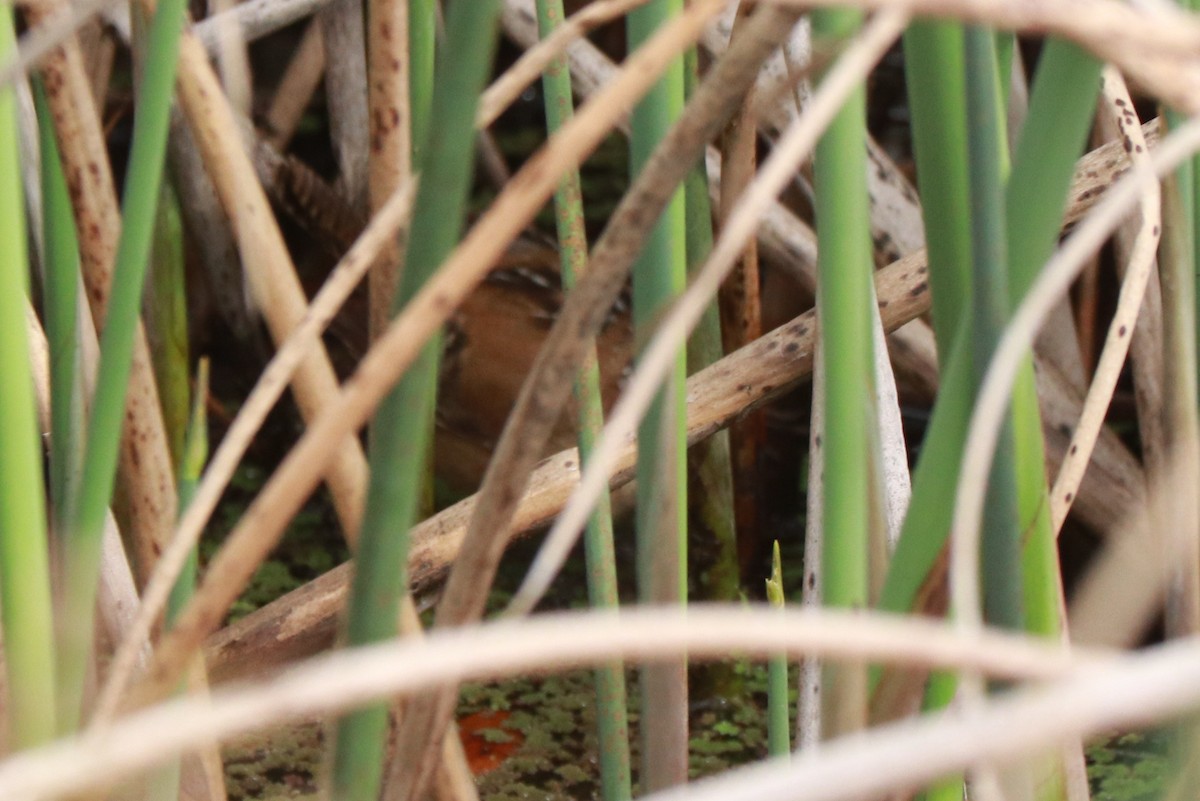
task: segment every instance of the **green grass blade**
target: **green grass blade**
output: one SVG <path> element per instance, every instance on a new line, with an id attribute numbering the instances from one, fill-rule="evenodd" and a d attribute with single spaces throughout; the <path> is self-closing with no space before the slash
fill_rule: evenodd
<path id="1" fill-rule="evenodd" d="M 1027 119 L 1018 139 L 1006 193 L 1007 245 L 1013 303 L 1019 302 L 1056 246 L 1076 160 L 1082 153 L 1095 111 L 1101 64 L 1073 43 L 1052 39 L 1047 42 L 1035 76 Z"/>
<path id="2" fill-rule="evenodd" d="M 347 628 L 348 644 L 359 645 L 395 636 L 399 599 L 407 584 L 408 530 L 415 521 L 421 498 L 440 350 L 440 336 L 427 343 L 415 363 L 380 405 L 370 431 L 371 475 L 352 585 Z M 448 6 L 446 47 L 438 64 L 436 89 L 432 101 L 428 144 L 419 163 L 421 179 L 411 230 L 421 233 L 409 239 L 403 273 L 393 305 L 393 313 L 410 300 L 457 242 L 463 222 L 474 160 L 474 116 L 477 99 L 491 66 L 499 8 L 496 0 L 457 0 Z M 383 704 L 343 717 L 338 724 L 333 777 L 336 798 L 374 800 L 380 787 L 387 709 Z"/>
<path id="3" fill-rule="evenodd" d="M 967 147 L 965 70 L 962 27 L 955 23 L 920 21 L 912 23 L 904 38 L 907 87 L 912 116 L 914 147 L 928 247 L 928 263 L 935 335 L 942 358 L 940 389 L 913 478 L 913 492 L 909 510 L 881 593 L 880 606 L 889 611 L 908 611 L 945 543 L 953 504 L 953 491 L 973 396 L 973 361 L 968 332 L 971 297 L 971 239 Z"/>
<path id="4" fill-rule="evenodd" d="M 176 71 L 179 37 L 185 17 L 186 5 L 179 0 L 162 0 L 150 28 L 145 73 L 139 90 L 123 208 L 123 223 L 115 263 L 112 292 L 101 342 L 97 387 L 89 422 L 80 496 L 73 525 L 68 529 L 64 565 L 64 597 L 59 658 L 61 722 L 66 730 L 74 729 L 81 715 L 83 681 L 91 651 L 97 571 L 104 520 L 113 489 L 126 392 L 164 162 L 170 108 Z"/>
<path id="5" fill-rule="evenodd" d="M 34 81 L 34 95 L 39 123 L 39 143 L 42 156 L 43 237 L 46 250 L 46 278 L 43 310 L 50 357 L 51 421 L 50 459 L 50 490 L 53 526 L 58 530 L 71 519 L 71 504 L 77 496 L 83 457 L 84 387 L 77 378 L 81 375 L 78 330 L 80 296 L 79 249 L 75 223 L 50 111 L 41 81 Z"/>
<path id="6" fill-rule="evenodd" d="M 1099 88 L 1100 62 L 1071 43 L 1051 39 L 1047 44 L 1035 77 L 1027 120 L 1019 138 L 1006 193 L 1007 243 L 1011 300 L 1019 303 L 1056 245 L 1075 163 L 1083 149 L 1090 129 Z M 1056 548 L 1050 525 L 1045 476 L 1044 445 L 1032 364 L 1023 369 L 1014 387 L 1012 414 L 1016 445 L 1015 454 L 1022 535 L 1026 544 L 1024 555 L 1026 625 L 1029 631 L 1054 636 L 1061 630 L 1059 595 L 1060 575 Z"/>
<path id="7" fill-rule="evenodd" d="M 1100 83 L 1101 63 L 1072 43 L 1051 39 L 1045 47 L 1033 85 L 1027 119 L 1019 137 L 1006 192 L 1008 275 L 1012 303 L 1020 302 L 1056 246 L 1076 160 L 1083 151 L 1092 122 Z M 1056 540 L 1050 521 L 1041 418 L 1033 366 L 1029 359 L 1020 372 L 1014 385 L 1011 411 L 1022 552 L 1025 630 L 1052 638 L 1062 633 L 1061 577 Z M 1061 799 L 1065 785 L 1060 760 L 1053 758 L 1049 776 L 1042 782 L 1037 795 L 1047 799 Z"/>
<path id="8" fill-rule="evenodd" d="M 905 69 L 912 125 L 915 160 L 926 233 L 934 331 L 940 353 L 949 353 L 968 309 L 971 295 L 969 201 L 966 133 L 963 32 L 957 23 L 924 20 L 914 22 L 904 34 Z"/>
<path id="9" fill-rule="evenodd" d="M 14 91 L 11 87 L 0 87 L 0 320 L 0 375 L 4 375 L 4 391 L 0 393 L 0 590 L 8 687 L 9 742 L 13 748 L 27 748 L 51 740 L 55 732 L 53 634 L 42 461 L 27 338 L 25 309 L 28 297 L 28 259 Z M 11 6 L 0 10 L 0 61 L 6 61 L 16 48 Z"/>
<path id="10" fill-rule="evenodd" d="M 977 394 L 1009 315 L 1005 241 L 1003 172 L 1006 149 L 999 114 L 1000 101 L 997 83 L 997 58 L 994 35 L 985 29 L 969 25 L 964 32 L 967 98 L 972 240 L 972 340 Z M 985 620 L 998 626 L 1020 629 L 1023 624 L 1021 557 L 1021 533 L 1018 522 L 1011 424 L 1009 420 L 999 441 L 988 481 L 981 549 Z"/>
<path id="11" fill-rule="evenodd" d="M 206 409 L 209 381 L 209 360 L 205 356 L 199 362 L 185 439 L 178 464 L 178 488 L 179 506 L 181 510 L 187 509 L 197 488 L 208 457 L 208 430 Z M 173 622 L 191 597 L 197 572 L 197 556 L 194 548 L 182 570 L 169 598 L 165 615 L 168 624 Z"/>
<path id="12" fill-rule="evenodd" d="M 184 271 L 183 230 L 178 201 L 169 184 L 163 184 L 157 211 L 149 272 L 143 306 L 145 325 L 172 461 L 178 467 L 183 456 L 189 423 L 189 355 L 186 282 Z"/>

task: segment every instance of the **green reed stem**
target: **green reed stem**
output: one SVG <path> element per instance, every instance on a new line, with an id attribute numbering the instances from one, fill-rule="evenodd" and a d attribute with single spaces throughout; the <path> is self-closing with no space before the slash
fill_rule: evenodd
<path id="1" fill-rule="evenodd" d="M 789 699 L 788 661 L 785 654 L 772 656 L 768 662 L 768 687 L 767 698 L 768 720 L 768 754 L 774 757 L 791 755 L 789 714 L 791 706 Z M 779 544 L 777 539 L 773 544 L 771 577 L 766 580 L 766 593 L 769 604 L 774 608 L 784 609 L 785 599 L 782 582 L 782 570 Z"/>
<path id="2" fill-rule="evenodd" d="M 870 603 L 868 574 L 871 510 L 874 502 L 870 466 L 875 460 L 871 426 L 876 417 L 873 411 L 872 282 L 873 263 L 866 178 L 865 88 L 861 86 L 854 91 L 818 143 L 814 161 L 818 244 L 818 302 L 824 363 L 826 367 L 825 402 L 823 600 L 830 607 L 864 608 Z M 866 726 L 867 675 L 861 666 L 826 667 L 823 684 L 824 734 L 832 738 Z M 814 43 L 852 37 L 861 26 L 862 14 L 855 10 L 821 10 L 812 14 Z"/>
<path id="3" fill-rule="evenodd" d="M 955 23 L 923 20 L 912 23 L 904 36 L 905 65 L 916 166 L 926 233 L 933 325 L 939 352 L 949 354 L 969 309 L 971 293 L 969 200 L 966 117 L 963 111 L 966 99 L 962 27 Z M 919 495 L 914 486 L 914 503 Z M 899 549 L 893 559 L 900 560 Z"/>
<path id="4" fill-rule="evenodd" d="M 103 525 L 112 493 L 133 348 L 162 177 L 170 108 L 176 72 L 179 37 L 185 17 L 185 4 L 179 0 L 165 0 L 159 4 L 150 28 L 145 72 L 140 85 L 122 212 L 123 222 L 115 262 L 112 288 L 104 331 L 101 337 L 97 386 L 88 428 L 80 495 L 73 521 L 65 533 L 64 582 L 58 669 L 62 729 L 73 730 L 81 717 L 83 684 L 93 640 L 94 611 Z"/>
<path id="5" fill-rule="evenodd" d="M 399 598 L 407 586 L 408 529 L 416 522 L 430 437 L 441 341 L 440 335 L 425 345 L 416 361 L 379 407 L 370 429 L 370 480 L 351 589 L 346 639 L 350 645 L 360 645 L 396 636 Z M 477 100 L 488 74 L 495 45 L 499 5 L 495 0 L 456 0 L 448 5 L 446 46 L 438 60 L 427 142 L 419 163 L 420 181 L 411 230 L 421 234 L 408 239 L 403 274 L 393 304 L 393 315 L 413 297 L 457 242 L 464 221 L 474 162 L 474 117 Z M 387 704 L 378 704 L 339 719 L 334 758 L 334 793 L 339 798 L 375 801 L 379 791 L 387 723 Z"/>
<path id="6" fill-rule="evenodd" d="M 681 352 L 672 373 L 656 397 L 638 430 L 640 446 L 637 465 L 637 564 L 639 600 L 644 603 L 682 603 L 686 601 L 687 569 L 685 394 L 686 363 Z M 642 751 L 640 781 L 643 794 L 687 781 L 687 700 L 686 661 L 642 667 L 640 675 Z M 633 268 L 634 320 L 637 337 L 645 338 L 668 303 L 682 290 L 686 279 L 686 216 L 683 189 L 679 189 L 663 213 Z M 683 63 L 678 58 L 634 109 L 631 120 L 630 170 L 636 176 L 683 109 L 684 99 Z M 682 0 L 653 0 L 627 15 L 627 29 L 630 51 L 648 39 L 659 26 L 682 11 Z"/>
<path id="7" fill-rule="evenodd" d="M 942 357 L 940 389 L 913 478 L 913 491 L 909 508 L 881 593 L 880 606 L 888 611 L 908 612 L 943 548 L 949 527 L 954 488 L 973 396 L 973 358 L 968 335 L 972 280 L 967 147 L 965 70 L 962 27 L 956 23 L 924 20 L 912 23 L 904 36 L 905 65 L 918 179 L 926 233 L 934 334 Z M 927 799 L 961 797 L 961 780 L 948 781 L 928 792 Z"/>
<path id="8" fill-rule="evenodd" d="M 736 530 L 733 511 L 734 497 L 729 432 L 725 429 L 692 446 L 688 455 L 692 483 L 689 490 L 690 525 L 695 535 L 710 543 L 714 554 L 708 564 L 697 566 L 694 578 L 703 599 L 732 601 L 738 598 L 740 583 Z M 689 270 L 700 266 L 713 247 L 713 222 L 705 160 L 701 159 L 685 180 L 686 248 Z M 687 372 L 691 375 L 719 360 L 723 355 L 719 309 L 715 300 L 706 308 L 687 344 Z M 716 664 L 705 667 L 713 690 L 723 689 L 737 694 L 736 676 Z M 693 47 L 685 55 L 685 96 L 689 97 L 699 81 L 697 52 Z"/>
<path id="9" fill-rule="evenodd" d="M 434 77 L 437 48 L 436 39 L 438 0 L 408 0 L 409 48 L 409 101 L 411 120 L 412 164 L 422 164 L 423 151 L 430 118 L 434 88 Z"/>
<path id="10" fill-rule="evenodd" d="M 55 732 L 53 633 L 43 469 L 26 327 L 29 269 L 18 141 L 15 95 L 11 86 L 0 87 L 0 320 L 0 374 L 4 377 L 5 391 L 0 393 L 0 592 L 8 686 L 9 746 L 18 749 L 31 747 L 51 740 Z M 17 47 L 11 6 L 0 10 L 0 62 L 6 62 Z"/>
<path id="11" fill-rule="evenodd" d="M 601 796 L 604 801 L 623 801 L 632 797 L 627 702 L 624 668 L 619 660 L 597 667 L 594 673 L 601 786 Z M 619 603 L 610 493 L 605 490 L 588 522 L 584 536 L 589 602 L 594 607 L 617 607 Z M 565 175 L 555 195 L 555 218 L 560 248 L 562 277 L 565 289 L 573 286 L 587 266 L 588 252 L 581 184 L 578 170 L 571 170 Z M 580 405 L 580 415 L 578 440 L 581 468 L 587 464 L 604 421 L 599 365 L 593 345 L 576 381 L 575 393 Z M 551 61 L 543 75 L 548 135 L 552 135 L 573 117 L 572 89 L 567 59 L 563 56 Z M 564 19 L 562 0 L 537 0 L 539 31 L 547 37 Z"/>

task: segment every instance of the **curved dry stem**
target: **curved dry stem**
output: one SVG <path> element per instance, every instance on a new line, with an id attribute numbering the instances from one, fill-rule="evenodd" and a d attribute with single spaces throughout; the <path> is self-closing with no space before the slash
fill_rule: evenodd
<path id="1" fill-rule="evenodd" d="M 1144 185 L 1140 205 L 1140 219 L 1118 301 L 1082 412 L 1050 494 L 1052 525 L 1057 536 L 1075 499 L 1127 355 L 1147 285 L 1154 267 L 1162 221 L 1160 188 L 1157 182 Z M 1148 170 L 1150 156 L 1126 86 L 1119 73 L 1110 67 L 1105 70 L 1103 91 L 1110 111 L 1115 117 L 1119 132 L 1130 144 L 1127 149 L 1136 169 Z"/>
<path id="2" fill-rule="evenodd" d="M 1107 238 L 1140 197 L 1144 187 L 1200 149 L 1200 117 L 1196 117 L 1161 142 L 1150 161 L 1151 169 L 1135 167 L 1114 185 L 1047 264 L 1016 311 L 996 349 L 979 394 L 979 400 L 972 414 L 956 494 L 955 514 L 952 521 L 950 578 L 952 603 L 959 625 L 967 632 L 982 625 L 977 565 L 979 561 L 979 526 L 986 478 L 1015 376 L 1041 325 L 1088 258 Z"/>
<path id="3" fill-rule="evenodd" d="M 1124 61 L 1153 54 L 1190 57 L 1200 45 L 1200 21 L 1193 15 L 1165 5 L 1152 11 L 1113 0 L 1068 0 L 1033 2 L 996 2 L 992 0 L 907 0 L 903 4 L 892 0 L 822 0 L 817 5 L 825 7 L 843 7 L 877 11 L 902 6 L 915 16 L 929 16 L 958 19 L 964 22 L 1010 30 L 1030 29 L 1071 39 L 1100 56 L 1115 56 L 1114 63 L 1124 67 Z M 769 0 L 774 4 L 813 6 L 811 0 Z"/>
<path id="4" fill-rule="evenodd" d="M 742 197 L 711 254 L 643 354 L 638 367 L 600 437 L 578 490 L 556 523 L 506 613 L 523 614 L 531 610 L 549 586 L 569 552 L 599 496 L 623 446 L 632 439 L 634 430 L 671 366 L 676 352 L 683 344 L 711 298 L 737 260 L 746 242 L 755 234 L 760 219 L 806 157 L 851 90 L 861 81 L 903 29 L 909 16 L 902 10 L 882 11 L 846 51 L 815 94 L 806 114 L 796 120 L 777 144 L 760 173 Z"/>
<path id="5" fill-rule="evenodd" d="M 454 681 L 493 679 L 527 672 L 580 667 L 614 659 L 658 659 L 686 652 L 693 658 L 717 658 L 735 652 L 751 655 L 816 654 L 829 659 L 900 662 L 939 668 L 971 668 L 1009 679 L 1049 679 L 1068 676 L 1096 659 L 1020 636 L 989 631 L 968 639 L 955 636 L 944 622 L 860 612 L 702 607 L 556 613 L 533 619 L 439 631 L 422 640 L 400 640 L 372 647 L 349 649 L 311 660 L 274 679 L 214 693 L 207 699 L 179 699 L 130 716 L 98 736 L 84 735 L 14 756 L 0 765 L 0 797 L 34 799 L 73 793 L 113 780 L 199 745 L 287 720 L 344 710 L 382 697 L 426 690 Z M 1191 680 L 1179 683 L 1184 691 L 1194 683 L 1200 693 L 1200 675 L 1188 669 Z"/>

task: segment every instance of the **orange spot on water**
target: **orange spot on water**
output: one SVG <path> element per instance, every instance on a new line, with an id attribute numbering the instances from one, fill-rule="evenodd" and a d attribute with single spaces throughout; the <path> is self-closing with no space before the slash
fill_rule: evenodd
<path id="1" fill-rule="evenodd" d="M 503 725 L 510 715 L 508 711 L 482 711 L 458 720 L 460 736 L 470 769 L 476 775 L 481 775 L 497 768 L 520 748 L 524 741 L 524 737 L 517 729 Z M 503 730 L 508 737 L 506 741 L 498 742 L 488 738 L 487 730 Z"/>

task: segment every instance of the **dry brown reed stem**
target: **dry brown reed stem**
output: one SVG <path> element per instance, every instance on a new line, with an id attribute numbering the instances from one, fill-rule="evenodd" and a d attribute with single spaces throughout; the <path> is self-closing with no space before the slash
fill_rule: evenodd
<path id="1" fill-rule="evenodd" d="M 434 632 L 422 642 L 407 639 L 325 655 L 270 680 L 217 692 L 209 699 L 180 699 L 129 716 L 101 737 L 79 737 L 18 754 L 0 764 L 0 796 L 34 799 L 70 794 L 95 783 L 117 779 L 204 742 L 209 742 L 278 723 L 341 711 L 389 695 L 419 693 L 452 681 L 497 679 L 532 671 L 567 670 L 614 659 L 651 661 L 686 652 L 697 659 L 722 658 L 733 652 L 749 656 L 818 654 L 827 659 L 888 661 L 955 669 L 967 667 L 1012 680 L 1062 680 L 1132 662 L 1098 654 L 1072 654 L 1027 637 L 989 631 L 969 641 L 953 636 L 942 622 L 867 612 L 805 611 L 696 605 L 684 610 L 669 608 L 555 613 L 524 620 Z M 1195 670 L 1184 671 L 1190 677 L 1176 684 L 1189 697 L 1200 690 Z M 1199 645 L 1177 650 L 1194 658 Z"/>
<path id="2" fill-rule="evenodd" d="M 232 222 L 250 288 L 275 341 L 280 344 L 299 325 L 308 305 L 288 252 L 265 195 L 256 177 L 240 138 L 240 127 L 221 91 L 204 50 L 195 38 L 185 34 L 180 44 L 179 91 L 182 104 L 218 195 Z M 348 539 L 355 537 L 361 515 L 367 468 L 365 458 L 357 441 L 347 440 L 339 443 L 326 475 L 339 519 Z M 310 421 L 337 396 L 337 380 L 323 347 L 317 346 L 300 366 L 293 380 L 293 389 L 302 415 Z"/>
<path id="3" fill-rule="evenodd" d="M 8 85 L 21 76 L 41 66 L 53 51 L 70 40 L 78 30 L 104 8 L 115 0 L 85 0 L 62 10 L 26 32 L 20 39 L 16 57 L 0 67 L 0 86 Z"/>
<path id="4" fill-rule="evenodd" d="M 785 392 L 812 371 L 816 312 L 810 311 L 691 377 L 686 385 L 688 444 L 696 443 L 728 425 L 730 421 Z M 210 669 L 225 680 L 274 667 L 331 645 L 337 617 L 343 607 L 351 568 L 349 562 L 333 570 L 215 635 L 210 645 Z M 467 525 L 478 502 L 475 495 L 414 527 L 409 562 L 412 590 L 417 593 L 432 589 L 462 552 Z M 548 458 L 535 470 L 512 523 L 509 536 L 543 525 L 556 516 L 579 481 L 577 452 L 572 448 Z M 883 326 L 890 331 L 929 311 L 929 297 L 924 252 L 916 253 L 876 273 L 876 288 Z M 611 478 L 615 487 L 631 480 L 637 447 L 632 443 L 625 443 Z"/>
<path id="5" fill-rule="evenodd" d="M 168 156 L 175 188 L 186 230 L 203 232 L 203 236 L 192 237 L 200 268 L 206 279 L 216 311 L 237 338 L 244 342 L 257 342 L 260 338 L 257 315 L 253 312 L 231 226 L 222 208 L 193 137 L 178 108 L 172 110 L 171 128 L 168 140 Z"/>
<path id="6" fill-rule="evenodd" d="M 360 427 L 415 356 L 421 346 L 494 265 L 508 245 L 552 193 L 562 172 L 578 165 L 611 129 L 613 117 L 643 94 L 670 61 L 696 40 L 704 23 L 719 7 L 719 0 L 703 0 L 663 28 L 646 46 L 630 56 L 620 76 L 590 102 L 523 167 L 438 271 L 365 356 L 355 374 L 345 384 L 339 401 L 314 420 L 235 528 L 209 566 L 206 579 L 172 631 L 164 637 L 141 697 L 158 696 L 172 686 L 190 655 L 214 629 L 265 554 L 274 546 L 288 521 L 315 486 L 334 448 Z M 193 40 L 185 40 L 184 51 L 204 55 Z"/>
<path id="7" fill-rule="evenodd" d="M 1057 536 L 1076 497 L 1125 360 L 1150 276 L 1154 269 L 1162 220 L 1160 188 L 1154 183 L 1143 190 L 1139 211 L 1139 227 L 1133 242 L 1115 313 L 1109 327 L 1108 335 L 1071 442 L 1050 492 L 1051 520 Z M 1133 163 L 1148 168 L 1149 152 L 1129 94 L 1118 72 L 1110 68 L 1105 71 L 1104 94 L 1110 113 L 1115 116 L 1118 133 Z"/>
<path id="8" fill-rule="evenodd" d="M 560 414 L 580 365 L 626 281 L 631 265 L 648 238 L 651 228 L 712 137 L 738 107 L 764 59 L 785 39 L 800 13 L 766 8 L 753 16 L 722 59 L 715 63 L 618 205 L 594 247 L 585 272 L 565 300 L 520 392 L 485 474 L 459 559 L 455 561 L 437 609 L 435 626 L 458 626 L 477 619 L 483 612 L 489 590 L 508 541 L 511 522 L 532 471 Z M 427 781 L 430 747 L 442 735 L 457 700 L 457 687 L 411 701 L 398 739 L 394 764 L 406 766 L 391 797 L 395 801 L 420 799 Z M 704 8 L 698 1 L 689 8 Z"/>
<path id="9" fill-rule="evenodd" d="M 1194 259 L 1194 236 L 1188 234 L 1190 218 L 1194 213 L 1184 181 L 1174 174 L 1165 177 L 1164 215 L 1166 219 L 1160 250 L 1161 259 L 1160 272 L 1163 306 L 1164 419 L 1171 438 L 1168 455 L 1176 470 L 1186 474 L 1185 482 L 1192 487 L 1200 486 L 1200 423 L 1197 417 L 1198 394 L 1196 368 L 1197 361 Z M 1200 588 L 1197 584 L 1200 559 L 1200 494 L 1193 491 L 1163 495 L 1159 509 L 1163 524 L 1171 527 L 1171 533 L 1187 546 L 1176 563 L 1167 567 L 1170 573 L 1165 599 L 1163 628 L 1167 638 L 1194 636 L 1200 629 Z M 1169 140 L 1197 123 L 1194 118 L 1174 126 Z"/>
<path id="10" fill-rule="evenodd" d="M 232 0 L 207 0 L 207 15 L 219 18 L 216 28 L 216 66 L 228 101 L 240 114 L 250 115 L 252 102 L 252 86 L 246 38 L 242 34 L 238 16 L 226 13 L 236 5 Z"/>
<path id="11" fill-rule="evenodd" d="M 373 218 L 360 237 L 330 274 L 305 316 L 260 375 L 257 383 L 227 431 L 194 493 L 192 502 L 185 510 L 150 582 L 146 587 L 136 620 L 110 665 L 109 678 L 97 704 L 97 718 L 111 714 L 129 679 L 137 644 L 145 640 L 153 623 L 158 617 L 191 549 L 195 547 L 212 512 L 254 436 L 302 362 L 318 344 L 320 335 L 383 248 L 393 242 L 397 231 L 407 222 L 416 187 L 410 183 L 397 192 Z"/>
<path id="12" fill-rule="evenodd" d="M 412 138 L 409 93 L 410 69 L 408 55 L 408 0 L 377 0 L 368 4 L 368 80 L 370 138 L 368 187 L 371 211 L 377 211 L 402 182 L 408 180 L 412 172 Z M 381 255 L 369 273 L 369 332 L 372 340 L 385 328 L 390 316 L 392 299 L 399 281 L 398 266 L 403 249 L 398 244 Z"/>
<path id="13" fill-rule="evenodd" d="M 98 331 L 103 327 L 120 228 L 120 215 L 104 137 L 77 42 L 73 36 L 49 56 L 42 71 L 77 226 L 85 292 Z M 174 475 L 145 332 L 139 321 L 134 343 L 119 464 L 122 479 L 121 488 L 127 507 L 129 535 L 134 544 L 136 570 L 141 581 L 146 581 L 176 517 L 176 501 Z M 26 5 L 31 25 L 40 26 L 69 11 L 68 5 L 57 0 L 37 0 Z"/>
<path id="14" fill-rule="evenodd" d="M 257 40 L 293 23 L 314 15 L 327 4 L 330 0 L 250 0 L 239 4 L 228 13 L 236 16 L 244 37 L 249 41 Z M 215 32 L 222 23 L 218 15 L 193 24 L 192 31 L 210 51 L 215 47 Z"/>

